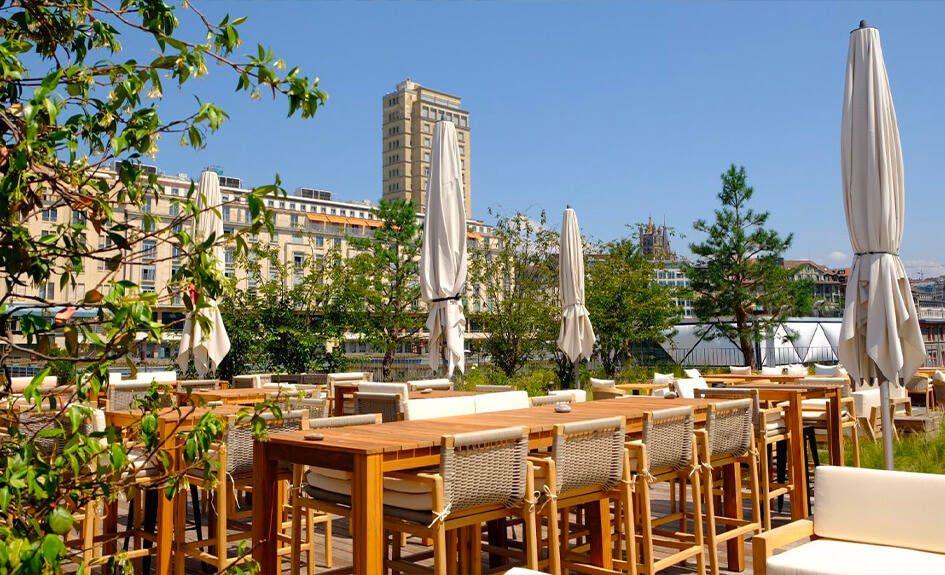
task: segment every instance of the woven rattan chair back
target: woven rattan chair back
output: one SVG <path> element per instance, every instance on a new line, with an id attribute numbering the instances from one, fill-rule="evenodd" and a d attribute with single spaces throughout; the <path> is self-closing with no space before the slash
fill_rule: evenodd
<path id="1" fill-rule="evenodd" d="M 233 475 L 253 472 L 253 463 L 254 439 L 252 428 L 249 424 L 250 416 L 238 420 L 234 415 L 230 420 L 224 433 L 224 440 L 226 447 L 226 472 Z M 308 413 L 305 409 L 282 413 L 282 418 L 278 419 L 271 413 L 265 413 L 260 416 L 266 421 L 266 428 L 268 433 L 276 433 L 300 430 L 303 420 L 308 420 Z"/>
<path id="2" fill-rule="evenodd" d="M 621 397 L 625 395 L 622 390 L 619 390 L 615 388 L 604 388 L 603 387 L 599 388 L 593 389 L 593 400 L 602 400 L 613 399 Z"/>
<path id="3" fill-rule="evenodd" d="M 692 409 L 688 407 L 679 407 L 645 413 L 643 426 L 642 439 L 647 451 L 647 466 L 650 473 L 655 473 L 670 470 L 679 470 L 691 465 L 692 459 L 694 419 Z"/>
<path id="4" fill-rule="evenodd" d="M 212 390 L 216 390 L 220 389 L 220 380 L 212 379 L 197 379 L 193 380 L 179 380 L 177 383 L 177 392 L 184 392 L 191 391 L 195 389 Z"/>
<path id="5" fill-rule="evenodd" d="M 598 487 L 605 491 L 611 491 L 622 478 L 624 457 L 625 421 L 623 417 L 606 418 L 555 425 L 552 446 L 552 457 L 555 461 L 557 493 L 590 487 Z"/>
<path id="6" fill-rule="evenodd" d="M 695 398 L 736 399 L 740 399 L 747 398 L 752 400 L 752 422 L 757 432 L 765 429 L 765 422 L 762 421 L 761 404 L 758 390 L 733 387 L 722 387 L 720 388 L 698 389 L 695 392 Z"/>
<path id="7" fill-rule="evenodd" d="M 354 394 L 354 404 L 355 414 L 363 414 L 380 413 L 384 422 L 389 422 L 398 421 L 403 411 L 403 400 L 401 394 L 371 393 L 358 392 Z"/>
<path id="8" fill-rule="evenodd" d="M 318 398 L 305 398 L 299 399 L 297 395 L 285 399 L 282 406 L 283 411 L 308 410 L 310 419 L 320 419 L 328 417 L 328 405 L 326 400 Z"/>
<path id="9" fill-rule="evenodd" d="M 110 410 L 125 410 L 134 409 L 137 405 L 137 400 L 143 400 L 147 394 L 151 386 L 150 382 L 132 382 L 127 383 L 112 383 L 108 385 L 107 392 L 108 405 Z M 164 384 L 158 383 L 157 385 L 161 391 L 160 405 L 163 407 L 170 407 L 176 405 L 176 395 L 172 392 L 173 388 L 170 384 Z"/>
<path id="10" fill-rule="evenodd" d="M 70 419 L 64 414 L 57 411 L 32 411 L 18 414 L 15 424 L 19 434 L 27 438 L 32 438 L 34 447 L 41 453 L 48 456 L 62 451 L 66 448 L 67 438 L 72 436 Z M 88 437 L 92 432 L 97 431 L 92 421 L 87 416 L 79 425 L 76 433 Z M 51 429 L 61 429 L 65 432 L 64 436 L 53 438 L 40 437 L 39 432 Z"/>
<path id="11" fill-rule="evenodd" d="M 478 393 L 495 393 L 500 392 L 515 391 L 515 387 L 511 385 L 475 385 L 474 391 Z"/>
<path id="12" fill-rule="evenodd" d="M 567 403 L 568 404 L 573 403 L 574 395 L 547 395 L 545 396 L 534 396 L 530 398 L 531 406 L 534 407 L 550 405 L 555 405 L 563 403 Z"/>
<path id="13" fill-rule="evenodd" d="M 382 423 L 382 419 L 381 414 L 371 413 L 373 414 L 366 414 L 331 417 L 310 420 L 310 428 L 316 429 L 319 428 L 329 428 L 344 427 Z"/>
<path id="14" fill-rule="evenodd" d="M 752 434 L 754 430 L 753 417 L 753 405 L 751 399 L 736 399 L 708 405 L 706 428 L 709 439 L 710 455 L 714 457 L 724 455 L 743 456 L 750 450 Z"/>
<path id="15" fill-rule="evenodd" d="M 489 504 L 503 504 L 508 507 L 517 506 L 525 497 L 528 448 L 528 430 L 522 426 L 464 433 L 442 437 L 440 471 L 443 482 L 444 496 L 446 508 L 452 511 Z"/>

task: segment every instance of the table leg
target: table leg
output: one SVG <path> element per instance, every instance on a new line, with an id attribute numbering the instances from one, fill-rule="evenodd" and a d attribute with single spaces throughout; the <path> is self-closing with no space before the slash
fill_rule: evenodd
<path id="1" fill-rule="evenodd" d="M 487 529 L 488 541 L 490 545 L 504 549 L 508 548 L 508 530 L 506 518 L 500 518 L 487 522 Z M 503 555 L 493 553 L 489 553 L 488 562 L 490 569 L 508 565 L 507 558 Z"/>
<path id="2" fill-rule="evenodd" d="M 158 500 L 156 534 L 157 540 L 155 552 L 156 556 L 156 575 L 170 575 L 172 571 L 172 558 L 174 538 L 174 516 L 175 500 L 167 498 L 162 490 L 157 493 Z M 179 442 L 176 436 L 174 426 L 161 423 L 159 435 L 165 441 L 164 446 L 169 452 L 175 474 L 180 470 L 180 455 Z"/>
<path id="3" fill-rule="evenodd" d="M 383 490 L 382 455 L 376 454 L 355 457 L 352 490 L 352 526 L 354 570 L 355 574 L 371 574 L 383 572 L 384 547 L 383 528 Z"/>
<path id="4" fill-rule="evenodd" d="M 725 517 L 743 519 L 743 501 L 741 483 L 741 468 L 739 463 L 732 465 L 724 465 L 722 470 L 723 480 L 723 508 Z M 745 544 L 744 535 L 730 539 L 727 543 L 728 571 L 741 572 L 746 569 L 744 553 Z M 758 518 L 753 518 L 753 521 L 758 521 Z"/>
<path id="5" fill-rule="evenodd" d="M 829 398 L 829 421 L 830 426 L 828 435 L 831 465 L 842 466 L 844 463 L 842 416 L 840 400 L 841 393 L 838 388 Z"/>
<path id="6" fill-rule="evenodd" d="M 605 569 L 613 569 L 610 511 L 609 500 L 605 498 L 598 501 L 590 502 L 584 505 L 586 523 L 589 533 L 590 552 L 592 563 Z"/>
<path id="7" fill-rule="evenodd" d="M 258 562 L 261 573 L 277 573 L 279 566 L 277 533 L 278 535 L 278 523 L 281 513 L 276 485 L 278 478 L 278 463 L 268 458 L 268 443 L 259 441 L 254 441 L 254 476 L 253 491 L 254 495 L 253 514 L 253 557 Z"/>
<path id="8" fill-rule="evenodd" d="M 804 448 L 805 441 L 803 429 L 801 402 L 799 395 L 795 393 L 792 396 L 786 413 L 791 434 L 791 439 L 789 449 L 790 472 L 792 477 L 794 491 L 791 498 L 791 508 L 792 520 L 804 519 L 810 515 L 807 503 L 807 465 Z"/>

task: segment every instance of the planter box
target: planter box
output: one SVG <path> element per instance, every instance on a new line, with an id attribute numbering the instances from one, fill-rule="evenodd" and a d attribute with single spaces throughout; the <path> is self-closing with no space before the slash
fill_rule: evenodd
<path id="1" fill-rule="evenodd" d="M 895 418 L 895 423 L 897 430 L 901 433 L 926 433 L 936 435 L 939 433 L 941 426 L 942 413 L 934 412 L 924 414 L 908 416 L 904 415 L 897 415 Z"/>

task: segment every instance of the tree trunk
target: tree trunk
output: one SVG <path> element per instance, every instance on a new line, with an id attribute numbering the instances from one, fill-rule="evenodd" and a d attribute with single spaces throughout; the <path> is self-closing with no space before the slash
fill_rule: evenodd
<path id="1" fill-rule="evenodd" d="M 387 382 L 391 381 L 392 377 L 392 367 L 395 357 L 395 349 L 387 349 L 385 353 L 383 360 L 382 369 L 382 373 L 383 381 Z"/>
<path id="2" fill-rule="evenodd" d="M 755 365 L 755 349 L 754 342 L 748 338 L 741 337 L 739 340 L 740 346 L 744 356 L 746 365 L 754 369 Z"/>

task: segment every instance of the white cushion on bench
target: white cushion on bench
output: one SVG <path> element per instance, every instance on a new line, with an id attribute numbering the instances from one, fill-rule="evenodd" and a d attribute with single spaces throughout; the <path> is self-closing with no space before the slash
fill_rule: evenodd
<path id="1" fill-rule="evenodd" d="M 549 390 L 548 393 L 550 395 L 572 395 L 574 403 L 585 402 L 587 394 L 585 390 L 581 389 L 564 389 L 560 390 Z"/>
<path id="2" fill-rule="evenodd" d="M 815 480 L 816 494 L 814 510 L 814 531 L 820 537 L 907 548 L 945 554 L 945 500 L 942 496 L 945 491 L 945 476 L 929 474 L 826 466 L 818 467 Z M 945 569 L 940 569 L 938 573 L 945 573 Z M 945 556 L 941 565 L 945 566 Z"/>
<path id="3" fill-rule="evenodd" d="M 520 409 L 525 409 L 530 407 L 527 391 L 511 391 L 509 392 L 503 392 L 474 395 L 476 413 L 484 413 Z"/>
<path id="4" fill-rule="evenodd" d="M 452 397 L 408 400 L 405 404 L 405 420 L 427 419 L 472 414 L 476 413 L 476 404 L 474 396 Z"/>
<path id="5" fill-rule="evenodd" d="M 767 575 L 886 575 L 895 574 L 926 575 L 940 575 L 945 572 L 945 555 L 907 549 L 827 539 L 818 539 L 773 556 L 767 560 Z M 818 468 L 819 475 L 822 468 Z"/>

